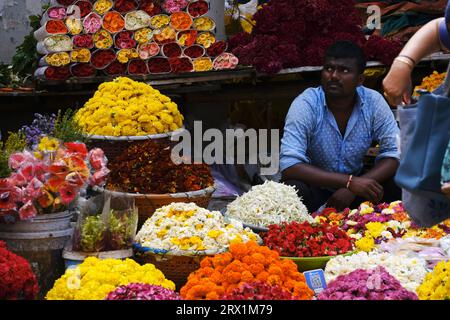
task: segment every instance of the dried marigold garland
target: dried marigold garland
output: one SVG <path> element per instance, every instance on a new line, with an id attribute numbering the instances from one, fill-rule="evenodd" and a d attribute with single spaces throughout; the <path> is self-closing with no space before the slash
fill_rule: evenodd
<path id="1" fill-rule="evenodd" d="M 108 189 L 125 192 L 148 194 L 159 194 L 183 192 L 194 191 L 206 188 L 213 185 L 214 181 L 208 166 L 204 164 L 183 164 L 177 165 L 172 162 L 171 157 L 171 146 L 170 142 L 156 142 L 152 140 L 147 140 L 146 142 L 132 145 L 121 155 L 114 159 L 113 163 L 110 163 L 111 171 L 109 178 Z"/>
<path id="2" fill-rule="evenodd" d="M 289 292 L 298 299 L 305 300 L 311 299 L 313 295 L 313 291 L 307 287 L 304 275 L 299 273 L 294 262 L 287 260 L 281 260 L 277 252 L 269 249 L 268 247 L 258 245 L 251 241 L 246 243 L 230 244 L 230 251 L 203 259 L 200 264 L 201 268 L 190 274 L 187 284 L 181 288 L 180 292 L 182 299 L 195 300 L 202 299 L 213 300 L 218 299 L 225 294 L 229 294 L 246 283 L 250 283 L 256 281 L 261 281 L 270 285 L 277 285 Z"/>

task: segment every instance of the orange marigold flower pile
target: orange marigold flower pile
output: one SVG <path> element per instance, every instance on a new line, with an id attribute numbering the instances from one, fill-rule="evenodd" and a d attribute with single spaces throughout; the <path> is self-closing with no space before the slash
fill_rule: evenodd
<path id="1" fill-rule="evenodd" d="M 188 300 L 217 300 L 224 294 L 229 294 L 235 289 L 246 283 L 257 281 L 262 281 L 271 285 L 278 285 L 289 292 L 298 299 L 303 300 L 310 300 L 313 296 L 313 292 L 307 285 L 304 277 L 302 273 L 298 272 L 296 264 L 289 260 L 280 259 L 279 254 L 265 246 L 260 246 L 256 243 L 251 241 L 246 243 L 237 243 L 230 245 L 229 252 L 216 255 L 212 257 L 208 257 L 202 260 L 199 269 L 191 273 L 185 286 L 181 288 L 180 293 L 182 298 Z"/>

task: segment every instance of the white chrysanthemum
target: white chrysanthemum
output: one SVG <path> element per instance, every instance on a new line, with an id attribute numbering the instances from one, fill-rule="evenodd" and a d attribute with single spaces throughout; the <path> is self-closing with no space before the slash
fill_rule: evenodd
<path id="1" fill-rule="evenodd" d="M 245 223 L 261 227 L 265 227 L 271 224 L 278 224 L 282 222 L 289 222 L 294 221 L 301 222 L 306 221 L 313 223 L 314 219 L 309 215 L 307 209 L 298 196 L 294 187 L 272 181 L 267 181 L 261 185 L 253 186 L 251 190 L 236 199 L 227 206 L 226 216 L 237 219 Z"/>

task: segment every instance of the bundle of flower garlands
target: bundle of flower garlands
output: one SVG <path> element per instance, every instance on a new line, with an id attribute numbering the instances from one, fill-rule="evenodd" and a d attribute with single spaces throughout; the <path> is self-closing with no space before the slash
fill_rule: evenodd
<path id="1" fill-rule="evenodd" d="M 364 252 L 360 252 L 349 256 L 339 256 L 331 259 L 327 264 L 325 270 L 325 277 L 328 282 L 334 280 L 339 276 L 349 273 L 357 269 L 371 269 L 377 266 L 382 266 L 386 268 L 388 272 L 400 282 L 402 286 L 415 293 L 416 288 L 421 284 L 427 272 L 426 268 L 426 264 L 423 259 L 416 257 L 409 257 L 406 255 L 395 255 L 387 253 L 382 253 L 374 252 L 368 253 Z"/>
<path id="2" fill-rule="evenodd" d="M 291 293 L 284 289 L 279 285 L 271 285 L 267 283 L 260 281 L 254 281 L 256 282 L 246 283 L 243 284 L 239 287 L 234 289 L 231 293 L 225 294 L 220 297 L 220 300 L 297 300 Z"/>
<path id="3" fill-rule="evenodd" d="M 17 212 L 20 219 L 24 220 L 32 218 L 38 214 L 60 212 L 74 204 L 81 190 L 89 186 L 103 186 L 109 171 L 106 167 L 107 160 L 102 150 L 97 148 L 88 151 L 85 144 L 77 142 L 69 142 L 62 144 L 59 140 L 45 136 L 40 139 L 37 149 L 33 152 L 29 151 L 17 152 L 10 156 L 9 163 L 12 173 L 8 178 L 0 179 L 0 217 L 4 215 L 14 218 Z"/>
<path id="4" fill-rule="evenodd" d="M 110 292 L 106 298 L 106 300 L 180 300 L 179 294 L 172 290 L 157 285 L 153 285 L 137 283 L 133 283 L 121 286 L 112 292 Z"/>
<path id="5" fill-rule="evenodd" d="M 450 233 L 450 220 L 447 220 L 440 224 L 431 228 L 420 228 L 410 220 L 408 215 L 401 201 L 396 201 L 389 204 L 385 203 L 375 205 L 369 202 L 365 202 L 360 205 L 358 209 L 351 210 L 347 209 L 339 213 L 334 208 L 328 208 L 324 210 L 319 214 L 313 214 L 317 222 L 326 222 L 330 224 L 339 226 L 346 231 L 352 238 L 356 239 L 355 246 L 360 250 L 368 252 L 374 249 L 378 245 L 391 239 L 395 238 L 416 236 L 426 238 L 434 238 L 438 239 Z"/>
<path id="6" fill-rule="evenodd" d="M 174 254 L 180 255 L 199 254 L 213 254 L 227 250 L 230 244 L 251 241 L 262 242 L 260 237 L 247 228 L 244 229 L 241 222 L 231 220 L 227 223 L 219 211 L 209 211 L 200 207 L 193 203 L 173 203 L 158 209 L 146 222 L 136 236 L 136 242 L 143 246 L 167 251 Z"/>
<path id="7" fill-rule="evenodd" d="M 413 96 L 417 98 L 418 97 L 420 96 L 418 90 L 424 90 L 428 92 L 432 92 L 438 88 L 444 81 L 446 76 L 446 72 L 440 73 L 436 72 L 438 71 L 434 71 L 431 75 L 424 77 L 421 84 L 415 87 L 414 90 Z"/>
<path id="8" fill-rule="evenodd" d="M 229 48 L 239 59 L 242 65 L 253 65 L 259 72 L 270 73 L 277 73 L 283 68 L 291 68 L 309 65 L 322 65 L 326 48 L 337 40 L 350 40 L 361 46 L 364 50 L 368 60 L 377 60 L 389 65 L 402 49 L 401 43 L 389 41 L 373 34 L 367 41 L 361 28 L 363 22 L 352 0 L 335 1 L 331 0 L 300 1 L 296 0 L 272 0 L 262 6 L 254 15 L 253 19 L 256 23 L 251 34 L 241 33 L 229 39 Z"/>
<path id="9" fill-rule="evenodd" d="M 67 269 L 64 275 L 55 282 L 54 286 L 46 295 L 46 300 L 103 300 L 112 292 L 122 285 L 127 285 L 131 283 L 137 283 L 154 285 L 158 285 L 171 290 L 175 290 L 175 284 L 171 281 L 166 279 L 163 273 L 152 264 L 146 264 L 142 266 L 130 259 L 123 260 L 115 259 L 107 259 L 103 260 L 93 257 L 88 257 L 76 268 L 71 268 Z"/>
<path id="10" fill-rule="evenodd" d="M 293 187 L 272 181 L 267 181 L 261 185 L 253 186 L 251 190 L 236 199 L 227 206 L 226 216 L 242 221 L 244 223 L 260 227 L 266 227 L 272 224 L 279 224 L 283 222 L 295 221 L 300 222 L 306 221 L 311 223 L 315 220 L 309 215 L 305 206 L 301 201 Z"/>
<path id="11" fill-rule="evenodd" d="M 417 289 L 417 294 L 421 300 L 450 300 L 450 260 L 446 262 L 442 261 L 437 264 L 433 271 L 427 274 L 423 282 Z"/>
<path id="12" fill-rule="evenodd" d="M 296 264 L 289 260 L 282 260 L 276 251 L 271 250 L 267 247 L 258 245 L 251 241 L 246 243 L 239 243 L 231 244 L 229 252 L 223 253 L 203 259 L 200 264 L 200 268 L 189 275 L 188 282 L 180 290 L 181 298 L 189 300 L 199 300 L 203 299 L 212 300 L 217 300 L 225 294 L 229 295 L 236 289 L 246 284 L 257 281 L 261 281 L 270 285 L 278 285 L 283 289 L 293 295 L 295 299 L 308 300 L 312 298 L 314 292 L 307 286 L 304 275 L 298 272 Z"/>
<path id="13" fill-rule="evenodd" d="M 389 273 L 382 267 L 376 267 L 374 270 L 368 270 L 358 269 L 348 274 L 339 276 L 337 279 L 330 282 L 325 290 L 318 295 L 318 300 L 418 300 L 417 295 L 413 292 L 409 291 L 403 287 L 400 282 Z"/>
<path id="14" fill-rule="evenodd" d="M 25 299 L 27 300 L 36 299 L 39 291 L 37 279 L 31 268 L 29 262 L 23 258 L 9 251 L 4 242 L 0 241 L 0 300 L 8 300 Z"/>
<path id="15" fill-rule="evenodd" d="M 151 140 L 146 140 L 145 142 L 132 145 L 110 163 L 111 174 L 109 175 L 107 188 L 111 190 L 133 193 L 150 194 L 160 194 L 195 191 L 200 190 L 214 185 L 214 181 L 209 168 L 206 164 L 175 164 L 171 158 L 171 143 L 166 141 L 158 142 Z"/>
<path id="16" fill-rule="evenodd" d="M 346 232 L 335 226 L 331 226 L 327 224 L 311 224 L 307 222 L 299 223 L 294 221 L 289 223 L 283 223 L 280 225 L 270 225 L 269 230 L 263 237 L 264 244 L 273 250 L 277 251 L 281 256 L 294 257 L 308 257 L 333 256 L 346 253 L 353 250 L 353 242 Z"/>
<path id="17" fill-rule="evenodd" d="M 110 82 L 102 83 L 94 95 L 75 115 L 75 119 L 82 128 L 84 132 L 88 134 L 110 136 L 139 136 L 153 134 L 163 133 L 175 130 L 182 127 L 184 118 L 180 113 L 176 104 L 171 99 L 145 83 L 134 81 L 126 77 L 119 77 Z"/>

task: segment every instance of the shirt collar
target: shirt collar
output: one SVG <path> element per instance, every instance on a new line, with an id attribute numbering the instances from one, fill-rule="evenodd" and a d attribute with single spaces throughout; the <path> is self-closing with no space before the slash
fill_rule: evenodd
<path id="1" fill-rule="evenodd" d="M 358 86 L 356 89 L 356 102 L 355 106 L 360 109 L 362 109 L 364 106 L 365 98 L 365 94 L 363 86 Z M 323 102 L 323 106 L 326 111 L 327 108 L 325 94 L 322 86 L 320 86 L 320 91 L 321 99 Z"/>

